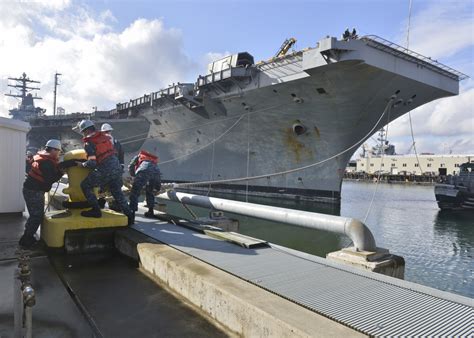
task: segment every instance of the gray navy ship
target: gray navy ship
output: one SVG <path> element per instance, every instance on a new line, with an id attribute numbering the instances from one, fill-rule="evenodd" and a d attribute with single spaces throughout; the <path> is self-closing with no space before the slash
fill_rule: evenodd
<path id="1" fill-rule="evenodd" d="M 115 137 L 121 141 L 128 157 L 142 149 L 156 152 L 160 158 L 160 168 L 165 182 L 215 182 L 211 185 L 189 187 L 189 190 L 273 197 L 285 199 L 339 202 L 343 175 L 347 164 L 358 146 L 389 122 L 430 101 L 459 94 L 459 82 L 468 76 L 436 61 L 376 36 L 351 36 L 343 39 L 328 37 L 321 40 L 312 48 L 288 52 L 293 40 L 288 40 L 271 60 L 255 63 L 252 55 L 246 52 L 231 55 L 209 64 L 207 75 L 197 77 L 196 83 L 177 83 L 163 89 L 126 102 L 118 103 L 114 109 L 88 114 L 73 114 L 58 116 L 47 116 L 39 111 L 22 115 L 16 110 L 10 111 L 14 117 L 29 121 L 32 127 L 28 135 L 28 147 L 37 149 L 49 138 L 59 138 L 67 151 L 81 146 L 80 135 L 71 130 L 80 119 L 89 118 L 99 123 L 108 122 L 113 126 Z M 244 179 L 255 175 L 261 178 L 249 180 Z M 29 111 L 37 109 L 30 105 Z"/>

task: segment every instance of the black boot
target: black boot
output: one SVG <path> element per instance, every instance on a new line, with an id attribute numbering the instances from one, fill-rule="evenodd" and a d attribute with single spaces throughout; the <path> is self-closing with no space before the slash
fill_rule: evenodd
<path id="1" fill-rule="evenodd" d="M 145 211 L 144 216 L 148 218 L 155 218 L 154 212 L 153 208 L 151 208 L 146 212 Z"/>
<path id="2" fill-rule="evenodd" d="M 101 212 L 100 208 L 96 207 L 98 208 L 93 208 L 89 210 L 83 211 L 81 212 L 81 216 L 86 217 L 101 218 L 102 215 Z"/>
<path id="3" fill-rule="evenodd" d="M 23 248 L 24 249 L 29 249 L 35 246 L 37 242 L 38 242 L 34 236 L 30 236 L 25 234 L 20 238 L 19 242 L 19 246 Z"/>
<path id="4" fill-rule="evenodd" d="M 128 217 L 128 226 L 130 226 L 134 224 L 135 218 L 135 212 L 131 212 L 127 217 Z"/>
<path id="5" fill-rule="evenodd" d="M 104 198 L 98 198 L 98 202 L 100 209 L 104 209 L 106 203 L 106 199 Z"/>

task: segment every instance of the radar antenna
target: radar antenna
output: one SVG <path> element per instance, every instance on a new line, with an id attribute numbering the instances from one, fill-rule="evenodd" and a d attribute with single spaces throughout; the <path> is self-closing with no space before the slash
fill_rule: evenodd
<path id="1" fill-rule="evenodd" d="M 21 78 L 10 78 L 9 76 L 8 80 L 14 81 L 14 83 L 8 83 L 7 86 L 13 88 L 17 90 L 17 93 L 6 93 L 5 96 L 7 96 L 21 98 L 22 100 L 26 98 L 27 94 L 31 91 L 41 89 L 38 87 L 31 87 L 27 85 L 30 83 L 35 83 L 39 84 L 41 82 L 29 79 L 26 75 L 26 73 L 23 73 Z M 41 99 L 43 98 L 39 97 L 35 94 L 36 95 L 31 97 L 34 99 Z"/>

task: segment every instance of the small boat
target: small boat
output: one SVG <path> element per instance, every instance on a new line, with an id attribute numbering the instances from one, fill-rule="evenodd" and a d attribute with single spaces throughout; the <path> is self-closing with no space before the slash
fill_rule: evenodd
<path id="1" fill-rule="evenodd" d="M 438 205 L 441 210 L 469 210 L 474 211 L 474 162 L 468 162 L 460 165 L 459 172 L 455 175 L 448 175 L 439 183 L 435 184 L 435 195 Z"/>

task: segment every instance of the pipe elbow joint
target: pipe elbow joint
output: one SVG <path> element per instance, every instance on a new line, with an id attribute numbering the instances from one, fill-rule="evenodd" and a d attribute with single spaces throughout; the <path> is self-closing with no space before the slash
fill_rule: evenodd
<path id="1" fill-rule="evenodd" d="M 346 235 L 350 237 L 354 243 L 354 245 L 357 251 L 365 251 L 376 252 L 376 246 L 375 239 L 369 228 L 363 223 L 359 220 L 351 218 L 346 222 L 345 227 L 345 231 Z"/>

